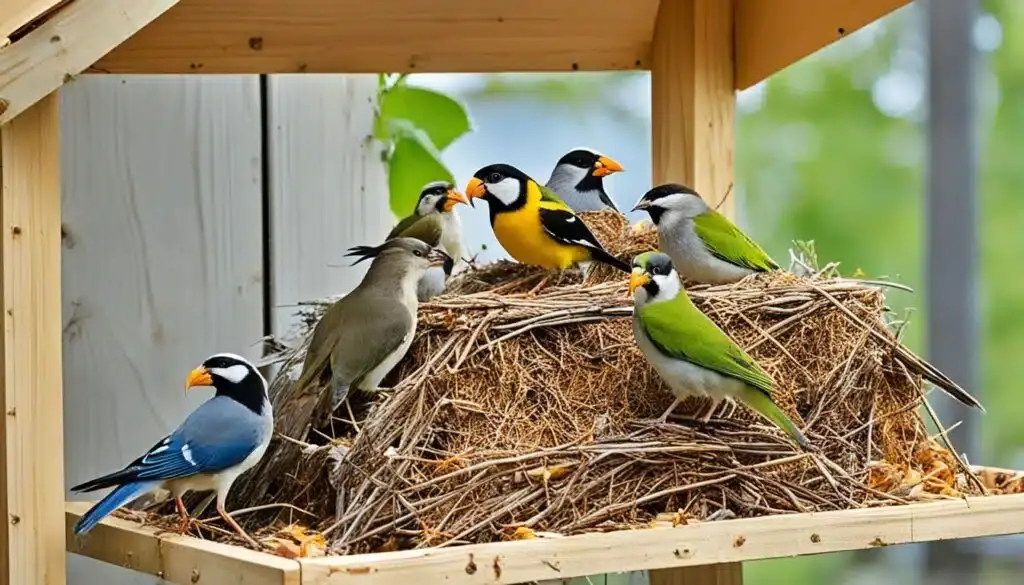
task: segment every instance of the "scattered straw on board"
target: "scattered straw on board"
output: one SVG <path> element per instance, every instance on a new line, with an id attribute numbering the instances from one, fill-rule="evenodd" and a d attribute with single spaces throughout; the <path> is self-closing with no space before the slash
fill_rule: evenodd
<path id="1" fill-rule="evenodd" d="M 578 271 L 555 274 L 509 262 L 498 262 L 457 276 L 446 295 L 420 306 L 418 335 L 408 355 L 386 383 L 396 383 L 387 396 L 352 395 L 351 404 L 339 407 L 331 424 L 316 429 L 292 387 L 301 367 L 306 338 L 281 353 L 282 372 L 271 385 L 280 436 L 257 468 L 237 484 L 230 507 L 258 510 L 242 518 L 275 549 L 272 522 L 294 521 L 317 530 L 321 552 L 356 553 L 644 526 L 666 521 L 687 522 L 904 503 L 925 498 L 954 497 L 987 491 L 953 454 L 928 433 L 920 415 L 922 379 L 943 387 L 954 383 L 899 344 L 887 323 L 881 287 L 821 275 L 799 276 L 785 272 L 761 275 L 727 286 L 689 288 L 694 301 L 776 379 L 775 400 L 806 434 L 816 451 L 804 454 L 780 431 L 742 406 L 723 418 L 721 409 L 706 426 L 685 418 L 700 402 L 685 401 L 666 425 L 651 423 L 673 399 L 634 344 L 625 275 L 602 265 L 581 285 Z M 604 212 L 586 215 L 587 223 L 608 249 L 625 260 L 657 245 L 654 231 L 627 227 L 621 215 Z M 310 326 L 326 302 L 309 304 Z"/>

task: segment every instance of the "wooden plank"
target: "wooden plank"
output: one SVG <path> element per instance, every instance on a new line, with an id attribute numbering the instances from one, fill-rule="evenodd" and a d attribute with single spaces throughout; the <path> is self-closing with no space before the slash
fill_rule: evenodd
<path id="1" fill-rule="evenodd" d="M 64 190 L 63 302 L 68 486 L 119 469 L 180 424 L 186 415 L 212 394 L 210 390 L 181 391 L 188 370 L 215 352 L 230 351 L 254 359 L 260 356 L 259 340 L 263 334 L 263 293 L 261 131 L 258 77 L 133 76 L 85 78 L 64 89 L 62 131 Z M 99 493 L 75 496 L 81 499 L 99 498 Z"/>
<path id="2" fill-rule="evenodd" d="M 156 534 L 155 529 L 115 517 L 109 517 L 83 538 L 75 539 L 72 529 L 74 524 L 91 504 L 84 502 L 68 502 L 66 506 L 65 523 L 67 534 L 67 551 L 161 578 L 169 582 L 187 585 L 208 583 L 218 585 L 300 585 L 300 566 L 296 561 L 240 547 L 211 542 L 171 533 Z"/>
<path id="3" fill-rule="evenodd" d="M 3 393 L 0 456 L 0 514 L 4 527 L 0 531 L 0 584 L 19 585 L 24 584 L 63 585 L 65 581 L 64 529 L 59 507 L 63 498 L 62 403 L 60 293 L 61 277 L 60 239 L 61 209 L 59 106 L 57 95 L 49 95 L 0 131 L 0 271 L 2 275 L 2 315 Z"/>
<path id="4" fill-rule="evenodd" d="M 41 25 L 0 52 L 0 125 L 5 124 L 44 96 L 58 88 L 175 4 L 179 0 L 76 0 L 49 18 Z"/>
<path id="5" fill-rule="evenodd" d="M 407 0 L 293 0 L 285 3 L 278 0 L 182 0 L 179 5 L 95 65 L 100 70 L 115 73 L 344 73 L 478 71 L 561 71 L 645 68 L 658 0 L 591 0 L 583 10 L 577 3 L 534 0 L 503 2 L 496 0 L 436 0 L 432 2 L 411 2 Z"/>
<path id="6" fill-rule="evenodd" d="M 449 585 L 507 584 L 618 571 L 664 569 L 863 549 L 929 540 L 1020 533 L 1024 524 L 1024 494 L 1018 494 L 833 512 L 798 514 L 683 525 L 673 528 L 660 528 L 590 534 L 554 539 L 539 539 L 342 557 L 302 560 L 303 585 L 398 585 L 443 576 Z"/>
<path id="7" fill-rule="evenodd" d="M 663 3 L 657 21 L 651 58 L 653 175 L 654 183 L 679 182 L 695 188 L 709 204 L 730 216 L 733 210 L 733 196 L 725 197 L 732 190 L 735 98 L 732 82 L 732 3 L 715 0 L 680 0 Z"/>
<path id="8" fill-rule="evenodd" d="M 651 571 L 649 579 L 650 585 L 742 585 L 743 581 L 742 563 L 722 563 L 709 565 L 671 569 L 662 569 Z"/>
<path id="9" fill-rule="evenodd" d="M 376 75 L 337 75 L 325 76 L 275 75 L 268 78 L 268 114 L 270 125 L 270 227 L 271 231 L 273 332 L 284 334 L 298 322 L 295 316 L 297 302 L 346 293 L 359 283 L 369 263 L 365 262 L 354 267 L 344 254 L 349 246 L 380 243 L 395 221 L 389 207 L 385 167 L 381 160 L 379 143 L 368 139 L 372 132 L 377 84 Z"/>
<path id="10" fill-rule="evenodd" d="M 738 90 L 746 89 L 782 69 L 903 6 L 910 4 L 909 0 L 735 0 L 736 24 L 736 63 L 735 86 Z"/>
<path id="11" fill-rule="evenodd" d="M 11 37 L 13 33 L 46 16 L 61 4 L 65 3 L 69 0 L 5 0 L 4 6 L 0 10 L 0 39 Z"/>

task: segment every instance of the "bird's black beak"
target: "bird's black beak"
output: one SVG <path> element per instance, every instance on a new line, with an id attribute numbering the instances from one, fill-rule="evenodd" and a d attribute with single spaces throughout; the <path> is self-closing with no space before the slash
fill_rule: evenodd
<path id="1" fill-rule="evenodd" d="M 650 207 L 650 202 L 646 199 L 642 199 L 637 202 L 635 206 L 630 211 L 645 210 Z"/>
<path id="2" fill-rule="evenodd" d="M 454 264 L 454 260 L 439 248 L 432 248 L 428 255 L 429 267 L 445 267 L 445 272 L 449 273 Z"/>

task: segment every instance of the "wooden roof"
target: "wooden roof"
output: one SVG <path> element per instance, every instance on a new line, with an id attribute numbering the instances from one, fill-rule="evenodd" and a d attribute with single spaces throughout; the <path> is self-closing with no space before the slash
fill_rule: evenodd
<path id="1" fill-rule="evenodd" d="M 648 69 L 659 4 L 660 0 L 434 0 L 5 0 L 0 19 L 0 50 L 0 124 L 83 71 L 119 73 L 279 73 L 553 71 Z M 906 0 L 735 0 L 735 88 L 743 89 L 807 55 L 910 2 Z M 686 4 L 697 22 L 710 3 L 730 0 L 671 0 Z"/>

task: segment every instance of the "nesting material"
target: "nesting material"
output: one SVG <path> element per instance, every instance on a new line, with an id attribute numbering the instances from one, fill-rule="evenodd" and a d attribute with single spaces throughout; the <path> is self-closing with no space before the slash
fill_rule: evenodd
<path id="1" fill-rule="evenodd" d="M 950 452 L 929 437 L 920 415 L 922 378 L 943 387 L 954 383 L 903 347 L 886 325 L 881 289 L 835 278 L 805 278 L 782 272 L 760 275 L 729 286 L 689 288 L 695 303 L 775 377 L 775 400 L 803 431 L 817 451 L 802 453 L 783 433 L 742 405 L 726 418 L 716 415 L 706 426 L 677 416 L 662 426 L 652 422 L 673 399 L 634 343 L 624 274 L 598 267 L 581 286 L 578 271 L 558 275 L 502 261 L 458 277 L 446 295 L 420 306 L 418 334 L 409 354 L 389 379 L 397 386 L 389 396 L 358 398 L 350 416 L 342 406 L 331 429 L 311 429 L 289 388 L 301 365 L 305 342 L 286 352 L 283 370 L 272 386 L 279 429 L 290 438 L 277 441 L 237 494 L 235 507 L 286 502 L 308 512 L 319 521 L 303 519 L 325 536 L 330 553 L 353 553 L 650 526 L 669 516 L 688 522 L 905 503 L 917 499 L 982 493 L 983 488 Z M 621 217 L 608 213 L 587 214 L 586 221 L 608 249 L 625 259 L 655 246 L 654 232 L 629 228 Z M 691 398 L 676 410 L 677 415 L 694 410 L 700 402 Z M 531 293 L 546 274 L 548 283 Z"/>

